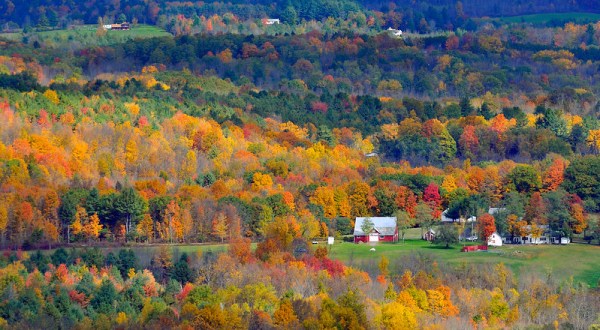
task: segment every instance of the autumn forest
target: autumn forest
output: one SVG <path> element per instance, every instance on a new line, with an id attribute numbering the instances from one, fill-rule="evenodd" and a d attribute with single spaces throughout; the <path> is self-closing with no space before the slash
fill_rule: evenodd
<path id="1" fill-rule="evenodd" d="M 205 2 L 0 0 L 0 329 L 488 329 L 599 329 L 600 321 L 600 17 L 594 1 L 444 1 L 314 0 Z M 380 247 L 353 243 L 356 217 L 396 217 L 400 242 L 379 244 L 391 254 L 379 254 Z M 510 244 L 457 262 L 449 259 L 465 245 L 484 245 L 493 233 L 511 242 L 522 237 L 567 239 L 570 245 L 521 247 Z M 532 271 L 531 261 L 548 248 L 567 256 L 564 263 L 578 263 L 571 274 L 557 275 L 551 264 Z M 423 231 L 438 233 L 431 243 L 420 240 Z M 485 253 L 499 255 L 501 262 L 485 261 Z M 343 261 L 331 248 L 352 253 Z M 457 219 L 455 224 L 442 224 L 441 217 Z M 335 246 L 326 246 L 327 237 L 335 237 Z M 468 234 L 477 242 L 458 242 Z M 477 224 L 464 225 L 473 216 Z"/>

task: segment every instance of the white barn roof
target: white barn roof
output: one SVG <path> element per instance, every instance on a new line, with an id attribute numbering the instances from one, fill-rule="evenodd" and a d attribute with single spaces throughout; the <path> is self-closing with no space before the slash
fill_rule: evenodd
<path id="1" fill-rule="evenodd" d="M 373 222 L 374 228 L 380 235 L 385 235 L 387 236 L 395 234 L 397 224 L 396 223 L 396 217 L 368 217 L 371 221 Z M 365 234 L 361 228 L 364 221 L 367 217 L 362 217 L 357 217 L 355 221 L 354 236 L 365 236 Z"/>

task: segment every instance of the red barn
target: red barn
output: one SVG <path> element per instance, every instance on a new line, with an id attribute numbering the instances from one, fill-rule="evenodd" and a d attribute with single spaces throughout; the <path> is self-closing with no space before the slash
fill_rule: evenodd
<path id="1" fill-rule="evenodd" d="M 398 242 L 398 230 L 396 222 L 396 217 L 357 217 L 355 221 L 354 236 L 354 243 L 365 242 Z M 368 218 L 372 225 L 369 232 L 363 232 L 363 225 Z"/>

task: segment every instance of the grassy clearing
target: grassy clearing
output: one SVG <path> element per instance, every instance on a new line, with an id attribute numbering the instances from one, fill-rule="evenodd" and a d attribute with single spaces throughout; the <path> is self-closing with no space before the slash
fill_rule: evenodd
<path id="1" fill-rule="evenodd" d="M 576 282 L 584 282 L 592 286 L 597 286 L 600 279 L 600 246 L 594 245 L 571 244 L 567 246 L 547 245 L 534 246 L 510 245 L 492 249 L 488 252 L 482 252 L 460 253 L 461 244 L 448 249 L 442 248 L 421 240 L 410 239 L 398 244 L 383 243 L 375 246 L 376 251 L 370 251 L 371 246 L 364 244 L 341 243 L 333 246 L 330 253 L 331 258 L 338 259 L 346 263 L 359 265 L 367 260 L 379 260 L 383 254 L 392 261 L 396 258 L 416 253 L 430 254 L 437 260 L 454 265 L 458 265 L 462 263 L 492 264 L 503 263 L 513 271 L 517 276 L 531 272 L 546 274 L 551 272 L 558 280 L 566 280 L 572 276 Z"/>
<path id="2" fill-rule="evenodd" d="M 1 38 L 18 41 L 27 41 L 27 43 L 32 43 L 36 41 L 45 46 L 56 48 L 60 47 L 79 48 L 97 45 L 102 46 L 120 43 L 139 38 L 148 38 L 166 36 L 171 35 L 164 30 L 155 26 L 145 25 L 138 25 L 127 31 L 116 31 L 111 30 L 107 31 L 105 36 L 101 37 L 96 36 L 97 25 L 85 25 L 71 29 L 34 32 L 25 34 L 23 33 L 4 33 L 0 34 Z"/>
<path id="3" fill-rule="evenodd" d="M 505 23 L 521 23 L 542 24 L 546 23 L 550 21 L 554 21 L 582 23 L 594 22 L 600 20 L 600 14 L 590 13 L 582 13 L 573 12 L 569 13 L 555 13 L 539 14 L 516 16 L 497 18 L 489 19 Z"/>

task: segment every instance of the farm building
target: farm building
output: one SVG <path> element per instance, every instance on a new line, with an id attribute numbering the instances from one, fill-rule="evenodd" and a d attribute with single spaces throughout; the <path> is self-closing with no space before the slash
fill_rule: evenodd
<path id="1" fill-rule="evenodd" d="M 424 233 L 422 239 L 427 240 L 425 241 L 430 241 L 430 242 L 434 240 L 435 238 L 435 234 L 436 234 L 434 230 L 433 229 L 429 229 L 428 231 Z"/>
<path id="2" fill-rule="evenodd" d="M 539 231 L 535 236 L 532 232 L 532 226 L 528 225 L 525 228 L 525 232 L 529 233 L 523 237 L 516 236 L 512 237 L 512 242 L 510 243 L 517 244 L 549 244 L 551 239 L 548 225 L 539 225 L 537 231 Z"/>
<path id="3" fill-rule="evenodd" d="M 398 242 L 398 230 L 396 222 L 396 217 L 357 217 L 355 221 L 354 234 L 354 243 L 365 242 Z M 363 225 L 368 218 L 372 225 L 370 231 L 366 233 L 363 230 Z"/>
<path id="4" fill-rule="evenodd" d="M 463 218 L 451 218 L 448 213 L 449 213 L 449 209 L 447 209 L 442 212 L 441 217 L 441 221 L 444 223 L 450 223 L 459 222 L 464 223 L 465 219 Z M 505 210 L 504 208 L 489 208 L 488 211 L 489 214 L 492 215 L 496 214 Z M 467 224 L 468 223 L 472 223 L 477 222 L 477 218 L 474 216 L 470 216 L 470 217 L 466 219 Z"/>
<path id="5" fill-rule="evenodd" d="M 400 37 L 404 34 L 403 33 L 402 31 L 398 29 L 394 29 L 390 27 L 386 30 L 394 36 L 399 37 Z"/>
<path id="6" fill-rule="evenodd" d="M 280 24 L 280 19 L 275 19 L 267 18 L 262 20 L 263 25 L 267 25 Z"/>
<path id="7" fill-rule="evenodd" d="M 487 242 L 488 246 L 502 246 L 502 238 L 497 232 L 493 232 L 488 238 L 488 240 Z"/>
<path id="8" fill-rule="evenodd" d="M 447 209 L 443 211 L 441 215 L 441 221 L 444 223 L 465 222 L 465 219 L 463 218 L 452 218 L 448 216 L 449 209 Z M 476 222 L 476 217 L 474 216 L 472 216 L 466 219 L 467 224 L 468 223 Z"/>
<path id="9" fill-rule="evenodd" d="M 111 24 L 103 25 L 103 28 L 106 30 L 129 30 L 130 28 L 130 24 L 128 23 L 122 23 L 120 24 Z"/>

